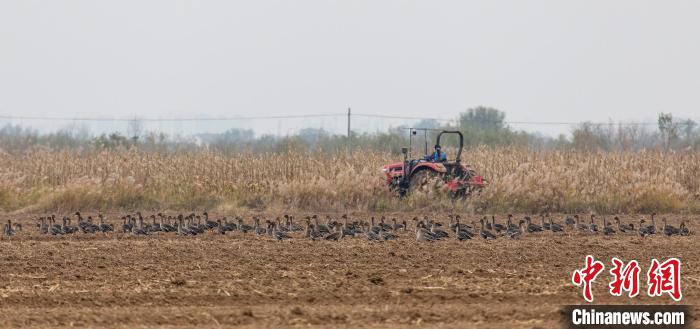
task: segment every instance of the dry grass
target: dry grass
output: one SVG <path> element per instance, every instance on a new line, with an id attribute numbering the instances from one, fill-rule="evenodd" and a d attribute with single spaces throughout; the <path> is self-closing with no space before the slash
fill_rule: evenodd
<path id="1" fill-rule="evenodd" d="M 295 153 L 273 154 L 243 154 L 227 155 L 210 152 L 179 154 L 162 154 L 128 151 L 81 152 L 75 151 L 34 151 L 21 155 L 0 154 L 0 208 L 5 211 L 95 209 L 121 208 L 130 209 L 194 209 L 213 208 L 286 209 L 336 211 L 357 210 L 363 211 L 447 209 L 531 212 L 544 210 L 563 211 L 644 212 L 648 211 L 697 212 L 700 208 L 700 154 L 695 152 L 677 153 L 646 152 L 634 153 L 592 153 L 568 151 L 535 151 L 524 149 L 484 149 L 467 150 L 466 160 L 491 181 L 490 186 L 480 195 L 467 202 L 454 203 L 444 195 L 417 195 L 407 200 L 399 200 L 386 189 L 379 169 L 383 164 L 399 161 L 400 157 L 384 153 L 357 153 L 352 157 Z"/>

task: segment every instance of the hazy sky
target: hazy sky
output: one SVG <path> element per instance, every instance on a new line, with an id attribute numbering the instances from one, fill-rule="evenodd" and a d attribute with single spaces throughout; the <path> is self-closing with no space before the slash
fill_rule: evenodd
<path id="1" fill-rule="evenodd" d="M 174 117 L 338 113 L 351 106 L 356 112 L 451 118 L 466 108 L 483 105 L 501 108 L 512 121 L 553 121 L 606 120 L 654 121 L 657 113 L 663 111 L 700 120 L 700 1 L 560 1 L 356 1 L 173 1 L 91 1 L 0 1 L 0 115 L 111 116 Z"/>

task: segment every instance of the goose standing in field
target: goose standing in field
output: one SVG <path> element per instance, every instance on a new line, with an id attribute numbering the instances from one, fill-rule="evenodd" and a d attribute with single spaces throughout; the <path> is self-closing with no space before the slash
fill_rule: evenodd
<path id="1" fill-rule="evenodd" d="M 545 215 L 543 214 L 540 215 L 541 223 L 541 227 L 545 230 L 551 230 L 551 229 L 549 221 L 545 221 Z"/>
<path id="2" fill-rule="evenodd" d="M 590 223 L 589 228 L 591 232 L 596 233 L 599 231 L 598 226 L 595 222 L 595 215 L 593 214 L 591 214 L 590 219 Z"/>
<path id="3" fill-rule="evenodd" d="M 686 220 L 682 220 L 679 228 L 680 232 L 680 235 L 685 236 L 689 236 L 691 233 L 687 226 L 686 225 Z"/>
<path id="4" fill-rule="evenodd" d="M 487 216 L 483 216 L 483 217 L 480 222 L 481 222 L 482 226 L 485 226 L 485 229 L 489 230 L 493 230 L 493 228 L 492 223 L 488 220 Z"/>
<path id="5" fill-rule="evenodd" d="M 603 234 L 607 236 L 607 235 L 611 235 L 616 233 L 616 232 L 611 226 L 611 225 L 607 220 L 605 216 L 603 216 Z"/>
<path id="6" fill-rule="evenodd" d="M 554 220 L 550 217 L 549 219 L 549 223 L 550 229 L 551 231 L 556 233 L 560 232 L 564 232 L 564 231 L 563 227 L 559 224 L 552 221 Z"/>
<path id="7" fill-rule="evenodd" d="M 266 228 L 261 227 L 260 224 L 260 219 L 256 217 L 254 219 L 254 232 L 258 235 L 265 235 L 267 231 Z M 267 226 L 270 226 L 271 222 L 269 220 L 267 221 L 266 222 Z"/>
<path id="8" fill-rule="evenodd" d="M 518 224 L 518 228 L 516 229 L 509 227 L 506 231 L 506 236 L 507 236 L 512 239 L 516 239 L 521 238 L 524 230 L 523 224 L 524 226 L 524 221 L 520 220 Z"/>
<path id="9" fill-rule="evenodd" d="M 526 228 L 528 233 L 544 232 L 542 227 L 531 222 L 531 221 L 530 217 L 526 217 L 526 221 L 527 225 Z"/>
<path id="10" fill-rule="evenodd" d="M 514 223 L 513 222 L 513 216 L 512 214 L 508 214 L 507 217 L 507 222 L 506 226 L 507 230 L 515 230 L 519 229 L 519 225 Z"/>
<path id="11" fill-rule="evenodd" d="M 149 232 L 144 229 L 141 221 L 139 223 L 137 228 L 137 226 L 135 222 L 136 221 L 135 219 L 131 229 L 131 233 L 132 235 L 141 236 L 149 235 Z"/>
<path id="12" fill-rule="evenodd" d="M 498 233 L 500 233 L 507 230 L 506 226 L 503 225 L 499 223 L 496 223 L 495 216 L 496 215 L 492 215 L 491 220 L 492 224 L 491 225 L 492 229 L 496 231 Z"/>
<path id="13" fill-rule="evenodd" d="M 391 229 L 387 231 L 381 233 L 380 236 L 384 241 L 393 240 L 397 239 L 398 237 L 396 234 L 394 229 Z"/>
<path id="14" fill-rule="evenodd" d="M 618 228 L 619 231 L 625 233 L 634 231 L 634 225 L 632 224 L 627 224 L 621 223 L 621 222 L 618 216 L 616 216 L 615 215 L 614 220 L 617 224 Z"/>
<path id="15" fill-rule="evenodd" d="M 473 233 L 467 230 L 465 230 L 461 229 L 459 225 L 455 225 L 454 230 L 455 228 L 455 235 L 456 239 L 460 241 L 469 240 L 473 238 Z"/>
<path id="16" fill-rule="evenodd" d="M 184 219 L 182 215 L 180 215 L 177 220 L 176 224 L 177 228 L 177 235 L 183 236 L 187 236 L 196 235 L 196 233 L 194 233 L 187 228 L 184 223 Z"/>
<path id="17" fill-rule="evenodd" d="M 131 223 L 130 216 L 125 216 L 121 217 L 122 221 L 123 221 L 122 230 L 123 233 L 131 232 L 131 228 L 132 224 Z"/>
<path id="18" fill-rule="evenodd" d="M 113 231 L 113 225 L 104 223 L 104 217 L 102 214 L 98 214 L 99 223 L 98 228 L 99 226 L 99 231 L 105 233 Z"/>
<path id="19" fill-rule="evenodd" d="M 344 234 L 342 229 L 338 230 L 338 227 L 335 225 L 332 226 L 333 229 L 331 230 L 334 231 L 323 238 L 326 240 L 333 241 L 337 241 L 343 238 Z"/>
<path id="20" fill-rule="evenodd" d="M 290 215 L 291 216 L 287 216 L 285 213 L 285 220 L 288 221 L 288 225 L 290 229 L 290 231 L 295 232 L 299 232 L 304 231 L 304 227 L 295 223 L 294 222 L 294 217 Z M 347 217 L 348 216 L 343 215 L 346 219 Z"/>
<path id="21" fill-rule="evenodd" d="M 444 238 L 449 237 L 449 234 L 443 230 L 439 229 L 436 228 L 436 225 L 431 225 L 434 223 L 431 223 L 430 230 L 430 232 L 435 238 L 440 239 Z"/>
<path id="22" fill-rule="evenodd" d="M 205 211 L 202 215 L 204 216 L 204 224 L 210 230 L 215 228 L 219 225 L 218 221 L 213 221 L 209 220 L 209 216 L 208 212 Z"/>
<path id="23" fill-rule="evenodd" d="M 416 224 L 416 240 L 420 242 L 422 241 L 426 241 L 431 242 L 437 240 L 437 238 L 429 231 L 424 228 L 424 224 L 420 222 Z"/>
<path id="24" fill-rule="evenodd" d="M 663 229 L 662 227 L 663 233 L 667 236 L 680 235 L 681 230 L 673 226 L 667 224 L 667 222 L 666 218 L 664 218 L 662 219 L 663 225 Z"/>
<path id="25" fill-rule="evenodd" d="M 9 219 L 6 225 L 5 223 L 4 231 L 4 235 L 10 237 L 16 235 L 17 233 L 12 227 L 11 219 L 10 221 Z"/>
<path id="26" fill-rule="evenodd" d="M 404 232 L 406 228 L 405 221 L 401 224 L 398 224 L 396 218 L 392 218 L 392 224 L 393 222 L 392 229 L 392 230 L 396 231 L 400 230 L 404 230 Z"/>
<path id="27" fill-rule="evenodd" d="M 569 226 L 573 226 L 576 225 L 577 222 L 575 218 L 579 217 L 577 216 L 579 215 L 575 215 L 573 219 L 572 217 L 567 215 L 565 219 L 565 225 Z"/>
<path id="28" fill-rule="evenodd" d="M 576 229 L 583 231 L 587 231 L 590 229 L 589 225 L 580 222 L 580 219 L 578 215 L 576 215 L 574 216 L 576 224 L 575 225 Z"/>
<path id="29" fill-rule="evenodd" d="M 487 230 L 484 223 L 484 219 L 482 218 L 480 222 L 481 226 L 480 227 L 480 236 L 485 239 L 487 240 L 491 239 L 495 239 L 496 237 L 491 231 Z"/>
<path id="30" fill-rule="evenodd" d="M 156 222 L 156 216 L 152 214 L 150 217 L 151 219 L 151 223 L 147 229 L 147 231 L 152 232 L 162 232 L 163 230 L 160 224 L 161 223 Z"/>
<path id="31" fill-rule="evenodd" d="M 78 227 L 68 225 L 68 220 L 70 220 L 66 217 L 64 217 L 62 221 L 62 223 L 61 230 L 66 234 L 71 234 L 75 233 L 80 230 L 79 229 Z M 87 226 L 87 230 L 82 231 L 85 233 L 94 233 L 92 226 Z"/>
<path id="32" fill-rule="evenodd" d="M 238 229 L 242 231 L 240 232 L 246 233 L 252 231 L 253 231 L 254 228 L 252 226 L 244 224 L 242 218 L 239 218 L 238 221 Z"/>
<path id="33" fill-rule="evenodd" d="M 647 227 L 647 228 L 651 234 L 656 234 L 657 232 L 655 218 L 656 214 L 654 211 L 651 215 L 651 220 L 652 224 L 648 226 Z"/>
<path id="34" fill-rule="evenodd" d="M 314 223 L 314 226 L 315 230 L 325 235 L 330 233 L 330 230 L 327 224 L 330 222 L 330 219 L 327 219 L 327 223 L 325 224 L 320 224 L 319 221 L 318 217 L 315 213 L 314 215 L 310 216 Z"/>
<path id="35" fill-rule="evenodd" d="M 640 227 L 638 231 L 640 236 L 643 238 L 654 234 L 651 230 L 649 226 L 644 226 L 645 221 L 642 217 L 642 219 L 640 219 Z"/>
<path id="36" fill-rule="evenodd" d="M 50 220 L 48 231 L 49 231 L 49 234 L 54 235 L 61 235 L 65 234 L 60 225 L 55 224 L 55 216 L 52 216 Z"/>
<path id="37" fill-rule="evenodd" d="M 321 238 L 324 236 L 319 232 L 317 232 L 312 224 L 310 224 L 310 220 L 307 220 L 306 225 L 305 236 L 313 241 L 317 239 Z"/>
<path id="38" fill-rule="evenodd" d="M 273 232 L 273 236 L 279 241 L 290 239 L 291 239 L 291 235 L 290 237 L 287 232 L 285 232 L 277 230 L 277 224 L 274 222 L 270 223 L 271 227 L 272 225 Z"/>

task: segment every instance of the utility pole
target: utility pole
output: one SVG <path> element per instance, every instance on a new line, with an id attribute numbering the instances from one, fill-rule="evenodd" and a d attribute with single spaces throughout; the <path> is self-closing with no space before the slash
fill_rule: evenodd
<path id="1" fill-rule="evenodd" d="M 351 154 L 351 109 L 349 106 L 347 116 L 348 114 L 347 123 L 347 143 L 346 147 L 348 156 L 352 155 Z"/>

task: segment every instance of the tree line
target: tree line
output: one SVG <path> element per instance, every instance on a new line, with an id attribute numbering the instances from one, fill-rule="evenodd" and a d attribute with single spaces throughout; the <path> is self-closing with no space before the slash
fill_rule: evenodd
<path id="1" fill-rule="evenodd" d="M 460 130 L 464 135 L 465 147 L 488 146 L 507 146 L 528 147 L 536 149 L 571 149 L 593 151 L 632 151 L 648 149 L 679 150 L 700 150 L 700 129 L 694 120 L 673 117 L 672 113 L 659 113 L 656 125 L 642 125 L 622 122 L 602 124 L 587 122 L 572 126 L 570 136 L 562 135 L 554 137 L 515 129 L 507 124 L 505 112 L 489 107 L 475 107 L 461 113 L 454 124 L 442 124 L 434 120 L 421 120 L 412 126 L 431 129 L 428 134 L 428 147 L 432 148 L 437 133 L 441 130 Z M 5 152 L 14 153 L 40 148 L 53 149 L 73 148 L 89 150 L 117 148 L 136 148 L 147 151 L 174 152 L 207 149 L 226 153 L 237 152 L 290 152 L 294 151 L 335 153 L 346 151 L 349 136 L 334 134 L 318 128 L 305 128 L 293 135 L 286 136 L 263 135 L 258 137 L 251 129 L 232 129 L 222 133 L 187 136 L 170 136 L 160 133 L 143 131 L 139 122 L 134 122 L 129 128 L 126 136 L 116 132 L 109 134 L 92 135 L 86 129 L 66 130 L 49 133 L 41 133 L 31 128 L 8 124 L 0 128 L 0 149 Z M 403 126 L 376 133 L 351 133 L 349 144 L 353 149 L 386 151 L 398 154 L 409 142 L 408 127 Z M 424 137 L 420 134 L 413 139 L 415 150 L 422 149 Z M 456 138 L 447 135 L 443 143 L 447 147 L 456 145 Z"/>

